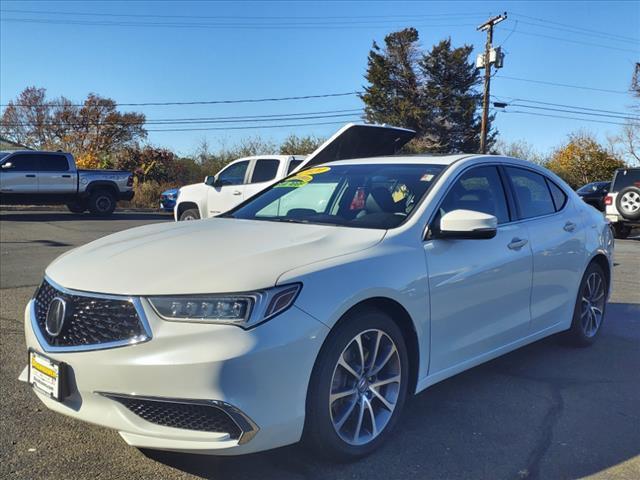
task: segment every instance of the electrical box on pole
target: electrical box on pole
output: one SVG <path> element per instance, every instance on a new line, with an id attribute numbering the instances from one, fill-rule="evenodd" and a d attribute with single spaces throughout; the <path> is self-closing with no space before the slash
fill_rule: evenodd
<path id="1" fill-rule="evenodd" d="M 505 55 L 500 46 L 489 50 L 489 60 L 491 65 L 492 65 L 497 69 L 503 67 L 504 63 L 504 59 Z M 481 69 L 485 67 L 485 53 L 480 53 L 482 54 L 478 54 L 476 61 L 476 68 Z"/>

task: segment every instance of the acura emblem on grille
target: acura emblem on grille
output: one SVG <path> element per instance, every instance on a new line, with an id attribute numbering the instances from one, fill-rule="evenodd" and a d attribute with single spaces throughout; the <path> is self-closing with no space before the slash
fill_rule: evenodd
<path id="1" fill-rule="evenodd" d="M 51 302 L 47 310 L 45 327 L 50 336 L 56 337 L 59 335 L 63 328 L 66 316 L 66 309 L 67 305 L 65 299 L 56 296 Z"/>

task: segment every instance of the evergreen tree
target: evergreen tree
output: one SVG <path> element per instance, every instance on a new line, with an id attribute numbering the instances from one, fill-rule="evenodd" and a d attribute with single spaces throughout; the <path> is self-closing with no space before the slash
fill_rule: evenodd
<path id="1" fill-rule="evenodd" d="M 367 72 L 365 76 L 370 85 L 364 88 L 365 93 L 359 96 L 365 104 L 365 117 L 368 122 L 377 123 L 385 123 L 421 131 L 423 122 L 423 112 L 419 103 L 419 83 L 416 72 L 416 65 L 419 53 L 417 48 L 418 36 L 417 30 L 413 28 L 409 28 L 387 35 L 384 40 L 386 46 L 382 49 L 375 41 L 369 53 Z"/>
<path id="2" fill-rule="evenodd" d="M 430 120 L 426 126 L 419 143 L 427 151 L 442 153 L 457 152 L 479 152 L 481 122 L 480 109 L 482 102 L 482 95 L 476 88 L 481 81 L 480 74 L 470 59 L 473 47 L 468 45 L 452 49 L 450 39 L 445 39 L 436 45 L 420 59 L 419 66 L 424 82 L 421 88 L 422 103 Z M 487 143 L 489 149 L 495 141 L 495 132 L 490 132 Z"/>

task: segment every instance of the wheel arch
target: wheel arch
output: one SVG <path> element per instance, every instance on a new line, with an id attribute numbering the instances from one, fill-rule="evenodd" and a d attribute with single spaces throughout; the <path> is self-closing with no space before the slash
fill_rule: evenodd
<path id="1" fill-rule="evenodd" d="M 100 181 L 96 181 L 90 182 L 87 186 L 85 190 L 87 196 L 90 196 L 94 191 L 101 190 L 109 190 L 113 195 L 117 197 L 119 190 L 117 184 L 112 181 L 102 180 Z"/>
<path id="2" fill-rule="evenodd" d="M 413 320 L 408 311 L 397 301 L 388 297 L 377 296 L 362 300 L 350 307 L 340 318 L 333 327 L 334 328 L 348 320 L 350 316 L 367 309 L 374 309 L 382 312 L 388 315 L 400 329 L 406 344 L 409 361 L 409 384 L 408 393 L 414 394 L 417 386 L 420 362 L 420 352 L 418 336 Z"/>
<path id="3" fill-rule="evenodd" d="M 196 202 L 190 201 L 185 201 L 177 204 L 176 210 L 177 214 L 176 216 L 176 220 L 179 220 L 183 212 L 189 209 L 195 208 L 200 214 L 201 218 L 203 218 L 198 205 Z"/>
<path id="4" fill-rule="evenodd" d="M 592 263 L 598 264 L 602 269 L 604 271 L 607 283 L 607 295 L 609 295 L 611 291 L 612 281 L 611 283 L 612 276 L 611 267 L 608 259 L 606 255 L 602 252 L 598 252 L 592 257 L 587 266 L 585 270 L 586 271 Z"/>

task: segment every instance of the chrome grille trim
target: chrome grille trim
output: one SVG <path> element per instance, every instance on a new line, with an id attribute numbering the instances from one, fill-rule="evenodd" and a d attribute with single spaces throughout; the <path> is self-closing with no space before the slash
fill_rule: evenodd
<path id="1" fill-rule="evenodd" d="M 152 332 L 142 305 L 140 298 L 131 296 L 106 294 L 75 290 L 66 288 L 58 284 L 45 275 L 44 280 L 49 283 L 52 287 L 66 295 L 97 299 L 123 301 L 130 302 L 134 308 L 144 333 L 135 337 L 127 339 L 108 342 L 83 345 L 61 346 L 51 345 L 47 340 L 41 329 L 37 319 L 36 306 L 36 297 L 41 287 L 37 289 L 29 303 L 29 310 L 32 329 L 39 343 L 45 352 L 56 353 L 63 353 L 109 349 L 143 343 L 152 339 Z"/>

